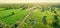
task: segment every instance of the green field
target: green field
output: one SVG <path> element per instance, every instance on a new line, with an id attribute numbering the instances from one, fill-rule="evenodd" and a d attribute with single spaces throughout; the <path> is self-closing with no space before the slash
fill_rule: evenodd
<path id="1" fill-rule="evenodd" d="M 24 18 L 27 14 L 29 14 L 30 11 L 29 9 L 24 9 L 23 11 L 22 9 L 8 9 L 8 10 L 5 10 L 5 8 L 0 8 L 0 23 L 4 24 L 4 26 L 3 26 L 4 28 L 12 28 L 14 26 L 14 24 L 16 24 L 16 22 L 18 22 L 18 24 L 20 24 L 20 25 L 18 25 L 18 27 L 16 26 L 15 27 L 17 27 L 17 28 L 60 28 L 60 8 L 58 9 L 55 8 L 55 11 L 54 10 L 51 12 L 51 10 L 44 10 L 44 11 L 41 11 L 41 9 L 38 9 L 38 8 L 34 10 L 33 10 L 33 12 L 31 12 L 31 14 L 27 17 L 27 19 L 23 22 L 23 20 L 26 19 Z M 20 23 L 22 23 L 23 22 L 23 24 L 21 25 Z M 7 25 L 8 27 L 6 27 Z M 55 11 L 57 11 L 55 12 Z M 1 26 L 1 25 L 0 26 Z"/>

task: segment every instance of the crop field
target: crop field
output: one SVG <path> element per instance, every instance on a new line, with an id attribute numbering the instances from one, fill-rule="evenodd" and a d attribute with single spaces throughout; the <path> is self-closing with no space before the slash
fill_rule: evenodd
<path id="1" fill-rule="evenodd" d="M 0 7 L 0 28 L 60 28 L 60 8 L 56 7 L 48 7 L 50 6 L 40 8 L 39 6 L 31 6 L 30 4 L 30 8 L 27 8 L 27 6 L 22 6 L 21 4 L 20 8 L 16 6 L 15 8 L 13 7 L 11 8 L 10 6 L 13 6 L 11 4 L 9 7 L 9 5 L 8 4 L 8 8 L 4 6 L 5 7 Z M 16 9 L 16 7 L 17 7 L 17 8 Z"/>

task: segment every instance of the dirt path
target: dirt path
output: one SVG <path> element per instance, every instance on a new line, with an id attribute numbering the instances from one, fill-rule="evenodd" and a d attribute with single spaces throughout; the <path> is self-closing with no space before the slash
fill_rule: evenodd
<path id="1" fill-rule="evenodd" d="M 31 14 L 31 12 L 32 14 L 35 9 L 33 9 L 37 7 L 33 7 L 29 9 L 30 11 L 23 19 L 21 22 L 20 20 L 15 23 L 18 23 L 18 27 L 21 27 Z"/>
<path id="2" fill-rule="evenodd" d="M 23 20 L 20 24 L 21 26 L 31 14 L 32 13 L 33 13 L 35 7 L 31 7 L 33 8 L 30 8 L 30 12 L 25 16 Z"/>
<path id="3" fill-rule="evenodd" d="M 35 9 L 33 9 L 37 7 L 32 7 L 31 9 L 30 7 L 30 12 L 26 15 L 22 21 L 21 23 L 20 21 L 19 28 L 22 24 L 23 26 L 23 24 L 26 20 L 31 14 L 31 12 L 32 14 Z"/>

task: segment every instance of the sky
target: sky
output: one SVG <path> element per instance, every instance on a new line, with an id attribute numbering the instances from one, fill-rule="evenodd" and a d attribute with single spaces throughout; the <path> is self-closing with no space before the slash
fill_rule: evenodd
<path id="1" fill-rule="evenodd" d="M 54 3 L 52 2 L 56 3 L 60 3 L 60 0 L 0 0 L 0 3 L 33 3 L 44 2 L 51 2 Z"/>

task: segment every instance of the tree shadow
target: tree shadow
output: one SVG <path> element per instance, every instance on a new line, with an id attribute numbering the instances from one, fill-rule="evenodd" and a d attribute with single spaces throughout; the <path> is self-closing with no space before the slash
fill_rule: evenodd
<path id="1" fill-rule="evenodd" d="M 6 16 L 5 16 L 2 18 L 0 19 L 3 19 L 11 16 L 15 14 L 14 13 L 13 11 L 12 13 Z"/>

